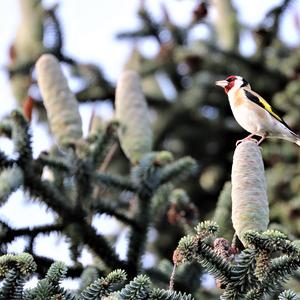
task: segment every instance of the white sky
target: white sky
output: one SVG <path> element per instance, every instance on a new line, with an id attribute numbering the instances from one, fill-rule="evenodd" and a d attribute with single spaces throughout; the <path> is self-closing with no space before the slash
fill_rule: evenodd
<path id="1" fill-rule="evenodd" d="M 128 29 L 136 29 L 139 23 L 136 12 L 140 0 L 63 0 L 59 1 L 47 0 L 43 2 L 47 5 L 55 3 L 59 3 L 59 14 L 64 33 L 65 45 L 65 53 L 83 62 L 93 62 L 98 63 L 102 66 L 110 79 L 115 80 L 117 77 L 130 50 L 130 42 L 115 40 L 116 33 Z M 7 63 L 7 55 L 9 46 L 12 42 L 18 25 L 19 19 L 18 0 L 0 0 L 0 7 L 0 96 L 5 105 L 0 105 L 0 116 L 10 111 L 13 106 L 14 101 L 7 80 L 7 76 L 3 68 Z M 239 18 L 246 24 L 252 26 L 262 20 L 266 12 L 270 6 L 282 2 L 279 0 L 253 0 L 249 1 L 239 0 L 234 0 L 234 4 L 239 10 Z M 196 1 L 192 0 L 148 0 L 147 2 L 153 14 L 157 16 L 161 15 L 161 3 L 165 3 L 171 13 L 171 18 L 180 24 L 188 22 L 192 10 Z M 298 14 L 300 17 L 300 1 L 295 0 L 292 4 L 284 18 L 283 29 L 282 36 L 291 43 L 295 44 L 299 43 L 299 36 L 294 29 L 293 20 L 293 15 Z M 150 55 L 156 51 L 155 45 L 149 42 L 141 46 Z M 243 52 L 249 54 L 253 49 L 253 45 L 249 39 L 242 46 Z"/>
<path id="2" fill-rule="evenodd" d="M 116 40 L 115 36 L 118 32 L 137 28 L 140 23 L 136 14 L 139 0 L 63 0 L 59 1 L 47 0 L 46 5 L 59 2 L 59 17 L 63 28 L 65 44 L 65 53 L 82 62 L 92 62 L 101 65 L 110 80 L 115 81 L 123 66 L 132 46 L 130 42 Z M 7 55 L 9 46 L 13 41 L 20 17 L 17 0 L 0 0 L 0 117 L 9 113 L 14 106 L 14 102 L 4 67 L 7 63 Z M 24 200 L 22 192 L 18 190 L 0 210 L 0 218 L 6 220 L 13 226 L 20 227 L 36 224 L 44 224 L 53 222 L 53 216 L 43 207 L 31 204 Z M 246 25 L 253 26 L 261 21 L 270 6 L 282 2 L 278 0 L 253 0 L 249 1 L 239 0 L 234 0 L 234 4 L 239 10 L 239 17 Z M 147 0 L 148 5 L 155 16 L 160 16 L 161 3 L 165 3 L 171 13 L 171 18 L 180 24 L 188 22 L 192 10 L 196 2 L 192 0 Z M 36 253 L 49 256 L 55 259 L 63 259 L 68 263 L 68 251 L 67 246 L 63 239 L 57 239 L 56 235 L 51 235 L 45 239 L 39 238 L 36 243 Z M 300 1 L 294 1 L 284 18 L 281 35 L 288 43 L 299 46 L 300 38 L 295 30 L 293 18 L 296 14 L 300 17 Z M 45 132 L 33 119 L 32 125 L 33 129 L 36 155 L 42 149 L 47 149 L 49 145 L 49 140 L 44 138 Z M 244 54 L 251 54 L 254 46 L 249 36 L 245 36 L 241 47 Z M 151 56 L 157 51 L 155 44 L 148 42 L 140 45 L 146 54 Z M 104 217 L 96 220 L 98 228 L 104 233 L 111 225 L 107 225 L 108 218 Z M 20 239 L 11 245 L 11 251 L 22 251 L 25 242 Z M 7 141 L 0 138 L 0 148 L 8 150 Z M 87 118 L 84 112 L 90 109 L 84 106 L 81 110 L 83 118 Z M 85 253 L 83 260 L 87 263 L 92 259 Z M 119 245 L 119 252 L 123 255 L 125 250 Z M 112 226 L 115 231 L 117 226 Z"/>

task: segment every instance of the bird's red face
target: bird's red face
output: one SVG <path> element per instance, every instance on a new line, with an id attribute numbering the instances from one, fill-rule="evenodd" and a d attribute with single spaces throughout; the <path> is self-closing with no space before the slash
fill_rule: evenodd
<path id="1" fill-rule="evenodd" d="M 234 86 L 237 80 L 239 80 L 240 76 L 230 76 L 228 77 L 224 80 L 216 81 L 216 83 L 215 84 L 224 88 L 225 92 L 228 93 Z"/>

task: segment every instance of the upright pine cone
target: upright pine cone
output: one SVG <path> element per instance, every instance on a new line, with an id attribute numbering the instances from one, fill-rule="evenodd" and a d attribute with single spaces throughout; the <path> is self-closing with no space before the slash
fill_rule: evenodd
<path id="1" fill-rule="evenodd" d="M 228 51 L 236 49 L 239 42 L 239 28 L 237 20 L 237 13 L 231 0 L 214 0 L 210 1 L 213 7 L 211 7 L 215 10 L 216 16 L 213 20 L 214 26 L 218 39 L 219 46 L 223 49 Z"/>
<path id="2" fill-rule="evenodd" d="M 120 127 L 118 133 L 122 149 L 130 161 L 134 164 L 146 153 L 150 152 L 152 149 L 152 133 L 147 105 L 142 89 L 138 74 L 134 71 L 127 70 L 123 72 L 118 81 L 116 93 L 116 99 L 115 103 L 116 109 L 116 117 L 120 123 Z"/>
<path id="3" fill-rule="evenodd" d="M 78 102 L 70 90 L 67 81 L 55 56 L 48 54 L 43 54 L 36 63 L 36 68 L 38 83 L 45 105 L 51 130 L 58 144 L 63 147 L 78 142 L 76 141 L 82 137 L 82 123 L 78 108 Z"/>
<path id="4" fill-rule="evenodd" d="M 232 169 L 232 218 L 233 226 L 239 238 L 246 247 L 246 243 L 243 237 L 244 232 L 248 230 L 262 231 L 266 231 L 269 221 L 269 211 L 268 200 L 266 192 L 266 187 L 263 162 L 260 150 L 256 143 L 249 141 L 245 141 L 238 145 L 234 153 Z"/>
<path id="5" fill-rule="evenodd" d="M 16 38 L 13 45 L 14 53 L 14 62 L 18 64 L 22 64 L 30 62 L 35 60 L 44 51 L 43 38 L 43 31 L 44 15 L 45 15 L 41 0 L 19 0 L 21 19 L 16 35 Z"/>

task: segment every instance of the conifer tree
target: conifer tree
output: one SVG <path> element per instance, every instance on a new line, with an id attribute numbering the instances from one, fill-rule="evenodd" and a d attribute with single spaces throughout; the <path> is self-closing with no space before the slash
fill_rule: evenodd
<path id="1" fill-rule="evenodd" d="M 78 300 L 105 299 L 195 300 L 206 299 L 299 299 L 300 259 L 299 193 L 300 189 L 299 146 L 281 141 L 266 141 L 260 147 L 252 141 L 246 141 L 235 147 L 235 143 L 244 133 L 235 122 L 225 96 L 214 85 L 215 80 L 234 74 L 242 75 L 267 99 L 285 113 L 285 119 L 296 132 L 300 132 L 299 95 L 299 49 L 286 44 L 279 35 L 283 17 L 294 2 L 286 0 L 271 9 L 256 28 L 245 28 L 238 17 L 239 13 L 231 0 L 195 1 L 189 24 L 179 27 L 166 7 L 162 6 L 163 18 L 154 18 L 149 8 L 141 1 L 138 13 L 140 27 L 135 30 L 120 32 L 117 38 L 135 41 L 154 40 L 160 50 L 150 59 L 135 45 L 117 82 L 110 82 L 96 61 L 85 65 L 65 54 L 61 25 L 62 21 L 58 16 L 59 5 L 45 9 L 41 0 L 20 0 L 21 22 L 11 49 L 7 70 L 18 108 L 0 122 L 0 134 L 12 142 L 15 154 L 11 157 L 0 148 L 0 205 L 5 205 L 16 190 L 22 189 L 31 202 L 44 204 L 54 217 L 52 224 L 20 228 L 14 228 L 7 219 L 1 219 L 0 299 L 42 300 L 67 299 Z M 53 233 L 67 237 L 72 264 L 68 266 L 63 262 L 36 254 L 34 245 L 37 237 Z M 120 224 L 120 228 L 127 230 L 126 257 L 121 259 L 114 246 L 120 232 L 110 235 L 99 233 L 91 220 L 100 215 L 108 215 Z M 114 117 L 107 123 L 93 115 L 87 136 L 83 135 L 80 104 L 109 101 L 114 110 Z M 35 157 L 33 153 L 31 118 L 33 110 L 39 117 L 39 122 L 46 124 L 54 142 L 51 148 Z M 252 34 L 256 44 L 255 53 L 249 57 L 240 51 L 244 30 Z M 26 242 L 23 253 L 8 253 L 8 245 L 21 236 Z M 84 247 L 93 254 L 93 263 L 85 267 L 78 261 Z M 63 288 L 64 278 L 79 278 L 78 290 Z M 202 26 L 210 31 L 205 39 L 194 40 L 191 34 Z M 82 89 L 74 93 L 69 86 L 70 76 L 80 80 Z M 144 263 L 144 256 L 152 254 L 156 262 L 149 268 Z M 173 97 L 164 91 L 162 77 L 174 91 Z M 34 276 L 39 277 L 36 286 L 29 289 L 26 284 Z M 208 289 L 206 277 L 214 282 Z M 63 72 L 62 66 L 67 66 L 70 73 Z M 40 93 L 32 94 L 32 88 L 38 89 Z"/>

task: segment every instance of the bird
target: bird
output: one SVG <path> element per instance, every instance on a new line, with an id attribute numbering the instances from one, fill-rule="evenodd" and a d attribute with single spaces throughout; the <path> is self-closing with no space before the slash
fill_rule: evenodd
<path id="1" fill-rule="evenodd" d="M 300 136 L 295 133 L 287 124 L 283 119 L 282 114 L 269 104 L 264 98 L 254 91 L 251 88 L 250 84 L 243 77 L 235 75 L 231 75 L 224 80 L 220 80 L 215 82 L 216 85 L 222 87 L 227 95 L 233 115 L 241 127 L 251 134 L 243 139 L 236 142 L 236 146 L 240 143 L 246 140 L 254 140 L 259 145 L 267 138 L 276 138 L 286 140 L 294 143 L 300 146 Z M 254 136 L 259 136 L 260 140 L 253 139 Z"/>

